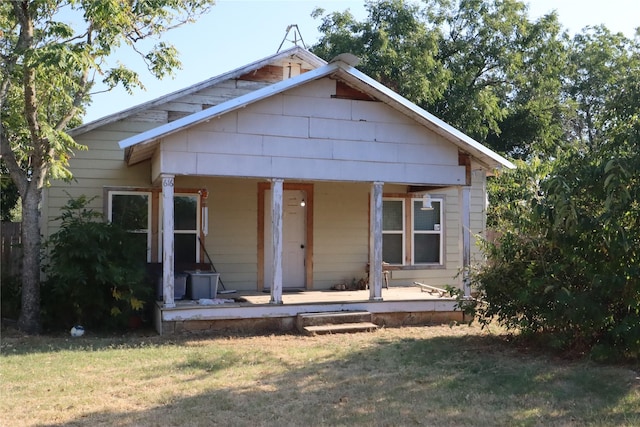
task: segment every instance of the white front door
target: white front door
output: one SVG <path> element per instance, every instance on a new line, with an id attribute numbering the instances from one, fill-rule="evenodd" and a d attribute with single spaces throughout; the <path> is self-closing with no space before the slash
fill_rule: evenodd
<path id="1" fill-rule="evenodd" d="M 305 192 L 300 190 L 284 190 L 283 201 L 283 266 L 282 270 L 283 280 L 283 288 L 305 288 L 305 264 L 306 244 L 305 240 L 306 232 L 306 206 L 302 206 L 305 196 Z M 265 276 L 264 280 L 265 288 L 271 288 L 272 282 L 273 260 L 271 226 L 271 190 L 266 190 L 264 200 L 265 206 L 264 241 Z"/>

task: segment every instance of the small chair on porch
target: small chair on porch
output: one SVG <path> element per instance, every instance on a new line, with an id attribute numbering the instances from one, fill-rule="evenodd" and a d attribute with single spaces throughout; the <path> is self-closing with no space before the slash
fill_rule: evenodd
<path id="1" fill-rule="evenodd" d="M 389 280 L 390 270 L 388 267 L 391 265 L 388 263 L 383 261 L 382 266 L 382 270 L 384 282 L 383 288 L 389 289 Z M 369 288 L 370 278 L 370 263 L 367 263 L 366 267 L 367 279 L 367 289 Z"/>

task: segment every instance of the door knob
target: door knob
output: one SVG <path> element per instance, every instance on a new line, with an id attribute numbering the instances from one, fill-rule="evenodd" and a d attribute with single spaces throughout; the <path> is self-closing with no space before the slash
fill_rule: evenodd
<path id="1" fill-rule="evenodd" d="M 302 243 L 300 246 L 301 249 L 304 249 L 305 247 L 304 243 L 303 245 Z"/>

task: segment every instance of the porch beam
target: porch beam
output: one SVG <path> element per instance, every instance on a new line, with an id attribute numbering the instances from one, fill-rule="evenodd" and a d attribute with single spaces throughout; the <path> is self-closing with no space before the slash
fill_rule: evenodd
<path id="1" fill-rule="evenodd" d="M 271 187 L 272 191 L 271 203 L 272 219 L 271 229 L 273 246 L 272 247 L 273 259 L 271 295 L 270 304 L 282 304 L 282 258 L 283 244 L 282 240 L 283 236 L 283 179 L 273 179 Z"/>
<path id="2" fill-rule="evenodd" d="M 383 188 L 384 182 L 372 182 L 370 202 L 371 203 L 370 210 L 371 214 L 370 229 L 369 267 L 369 278 L 370 300 L 382 301 L 382 281 L 382 218 L 383 196 Z"/>
<path id="3" fill-rule="evenodd" d="M 459 187 L 459 195 L 461 210 L 460 214 L 461 230 L 462 256 L 462 283 L 465 297 L 470 297 L 470 292 L 469 273 L 471 254 L 471 239 L 470 216 L 471 194 L 471 187 L 467 186 Z"/>
<path id="4" fill-rule="evenodd" d="M 162 258 L 163 272 L 163 302 L 165 308 L 172 308 L 176 306 L 174 299 L 174 204 L 174 175 L 162 175 L 162 197 L 163 219 L 163 254 Z"/>

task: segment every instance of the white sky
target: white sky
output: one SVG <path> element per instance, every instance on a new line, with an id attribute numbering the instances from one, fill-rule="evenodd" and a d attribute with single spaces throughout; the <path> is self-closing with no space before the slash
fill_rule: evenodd
<path id="1" fill-rule="evenodd" d="M 158 81 L 146 72 L 141 61 L 133 56 L 116 58 L 138 71 L 147 90 L 136 90 L 133 96 L 120 89 L 94 96 L 83 122 L 86 123 L 191 85 L 276 53 L 285 36 L 287 25 L 297 24 L 306 46 L 314 45 L 319 37 L 317 29 L 321 21 L 310 18 L 311 12 L 318 6 L 328 12 L 349 10 L 359 20 L 366 19 L 364 0 L 297 0 L 293 1 L 257 0 L 218 0 L 216 6 L 196 23 L 185 26 L 167 33 L 165 39 L 175 45 L 179 52 L 183 68 L 175 72 L 175 77 Z M 530 17 L 536 18 L 555 9 L 563 26 L 572 33 L 580 31 L 583 27 L 604 24 L 611 30 L 623 32 L 627 37 L 633 37 L 636 27 L 640 27 L 640 0 L 528 0 Z M 292 43 L 284 41 L 282 49 L 291 47 Z"/>

